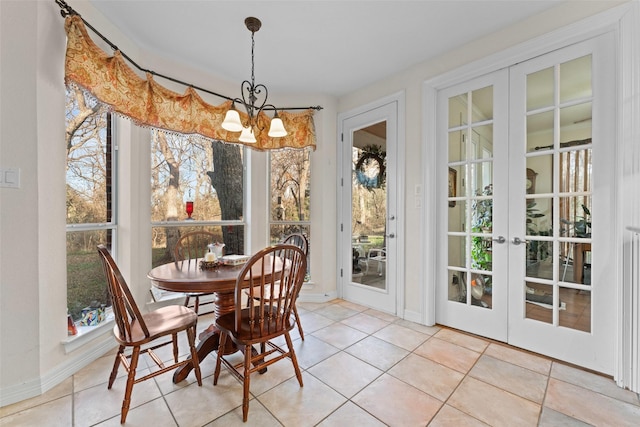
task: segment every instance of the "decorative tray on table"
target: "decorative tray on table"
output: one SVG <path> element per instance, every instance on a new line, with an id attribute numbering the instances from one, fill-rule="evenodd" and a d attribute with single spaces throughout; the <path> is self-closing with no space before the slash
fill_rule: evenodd
<path id="1" fill-rule="evenodd" d="M 218 261 L 209 261 L 201 260 L 200 263 L 200 268 L 203 270 L 212 270 L 217 268 L 222 264 Z"/>
<path id="2" fill-rule="evenodd" d="M 249 256 L 243 255 L 226 255 L 222 257 L 221 256 L 220 260 L 223 264 L 233 266 L 241 265 L 245 263 L 249 260 Z"/>

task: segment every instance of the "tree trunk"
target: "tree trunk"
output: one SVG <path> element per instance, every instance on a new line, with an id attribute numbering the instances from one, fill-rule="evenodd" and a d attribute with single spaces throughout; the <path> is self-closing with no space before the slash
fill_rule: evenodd
<path id="1" fill-rule="evenodd" d="M 241 146 L 219 142 L 212 142 L 214 171 L 208 172 L 213 187 L 217 194 L 220 205 L 222 220 L 240 220 L 243 216 L 243 168 Z M 222 230 L 225 254 L 244 254 L 244 227 L 232 226 L 223 226 Z"/>
<path id="2" fill-rule="evenodd" d="M 170 177 L 167 189 L 164 195 L 167 212 L 166 221 L 174 221 L 178 220 L 178 216 L 182 206 L 180 202 L 179 191 L 178 187 L 180 178 L 179 164 L 174 157 L 167 143 L 165 132 L 155 132 L 158 139 L 159 147 L 169 168 L 169 173 Z M 174 248 L 180 236 L 179 229 L 175 227 L 165 227 L 166 243 L 167 254 L 163 258 L 168 260 L 173 259 L 172 247 Z"/>

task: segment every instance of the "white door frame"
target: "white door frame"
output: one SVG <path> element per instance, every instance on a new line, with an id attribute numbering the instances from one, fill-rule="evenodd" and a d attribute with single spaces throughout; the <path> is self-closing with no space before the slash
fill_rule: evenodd
<path id="1" fill-rule="evenodd" d="M 640 5 L 637 0 L 622 5 L 482 59 L 465 65 L 453 71 L 428 80 L 423 83 L 423 135 L 422 150 L 424 171 L 422 188 L 439 188 L 435 162 L 436 154 L 436 103 L 438 90 L 474 77 L 500 69 L 574 43 L 608 32 L 614 32 L 617 36 L 617 66 L 620 85 L 616 102 L 619 155 L 617 161 L 618 168 L 614 178 L 619 184 L 616 211 L 621 224 L 636 225 L 640 222 L 640 205 L 621 196 L 624 189 L 637 188 L 639 178 L 627 175 L 634 167 L 625 158 L 625 154 L 638 156 L 640 152 L 637 142 L 640 126 L 636 120 L 640 111 L 640 98 L 637 88 L 639 83 L 640 63 L 637 53 L 640 48 Z M 623 263 L 622 248 L 629 245 L 631 237 L 625 235 L 624 227 L 618 227 L 613 237 L 616 250 L 616 262 L 614 268 L 616 272 L 615 287 L 617 302 L 616 370 L 613 377 L 620 387 L 633 387 L 632 391 L 640 391 L 640 373 L 633 371 L 632 366 L 640 366 L 640 321 L 632 325 L 632 320 L 640 317 L 640 301 L 625 301 L 625 296 L 638 295 L 629 289 L 630 283 L 622 278 L 631 277 L 631 266 Z M 436 258 L 437 246 L 425 244 L 423 252 L 424 270 L 422 286 L 424 290 L 425 324 L 433 325 L 435 321 Z M 425 204 L 421 220 L 424 226 L 422 242 L 433 242 L 437 233 L 437 216 L 428 214 L 430 206 L 437 206 L 438 198 L 436 192 L 424 192 Z"/>
<path id="2" fill-rule="evenodd" d="M 398 92 L 349 111 L 338 114 L 337 139 L 337 172 L 337 212 L 338 217 L 336 263 L 337 261 L 337 292 L 339 299 L 344 296 L 345 281 L 351 278 L 350 270 L 346 261 L 348 260 L 346 251 L 351 249 L 350 223 L 344 223 L 348 211 L 350 216 L 350 206 L 345 206 L 345 201 L 344 193 L 346 188 L 351 185 L 351 176 L 344 176 L 345 162 L 351 162 L 350 158 L 344 159 L 343 130 L 345 120 L 365 113 L 391 103 L 397 103 L 397 114 L 396 171 L 405 171 L 405 92 Z M 387 265 L 388 274 L 394 277 L 387 277 L 389 282 L 393 281 L 395 288 L 395 315 L 404 318 L 404 267 L 405 205 L 404 201 L 405 183 L 405 178 L 403 173 L 398 172 L 395 176 L 396 186 L 392 189 L 387 190 L 395 193 L 395 202 L 395 231 L 396 261 L 394 266 Z"/>

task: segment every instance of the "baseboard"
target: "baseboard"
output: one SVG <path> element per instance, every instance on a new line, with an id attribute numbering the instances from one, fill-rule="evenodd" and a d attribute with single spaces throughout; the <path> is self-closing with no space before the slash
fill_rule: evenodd
<path id="1" fill-rule="evenodd" d="M 116 343 L 112 334 L 106 334 L 94 339 L 92 345 L 84 351 L 77 354 L 68 355 L 64 362 L 52 368 L 42 376 L 22 383 L 2 388 L 0 392 L 0 407 L 15 403 L 30 398 L 38 396 L 58 385 L 68 378 L 106 353 L 114 349 Z"/>
<path id="2" fill-rule="evenodd" d="M 328 293 L 321 293 L 305 292 L 299 294 L 298 301 L 303 302 L 307 302 L 322 303 L 330 301 L 337 298 L 337 291 L 333 291 Z"/>
<path id="3" fill-rule="evenodd" d="M 409 310 L 405 310 L 402 317 L 405 320 L 420 324 L 424 324 L 423 321 L 421 313 Z"/>

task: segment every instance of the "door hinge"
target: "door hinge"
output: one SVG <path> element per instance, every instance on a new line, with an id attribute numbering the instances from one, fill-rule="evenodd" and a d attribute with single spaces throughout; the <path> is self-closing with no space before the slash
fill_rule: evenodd
<path id="1" fill-rule="evenodd" d="M 342 279 L 343 275 L 343 270 L 341 267 L 340 272 L 340 276 Z"/>
<path id="2" fill-rule="evenodd" d="M 344 133 L 341 133 L 341 142 L 344 142 Z"/>
<path id="3" fill-rule="evenodd" d="M 341 177 L 340 182 L 341 187 L 345 186 L 344 185 L 344 179 L 342 178 Z"/>
<path id="4" fill-rule="evenodd" d="M 340 231 L 343 232 L 343 224 L 340 224 Z"/>

